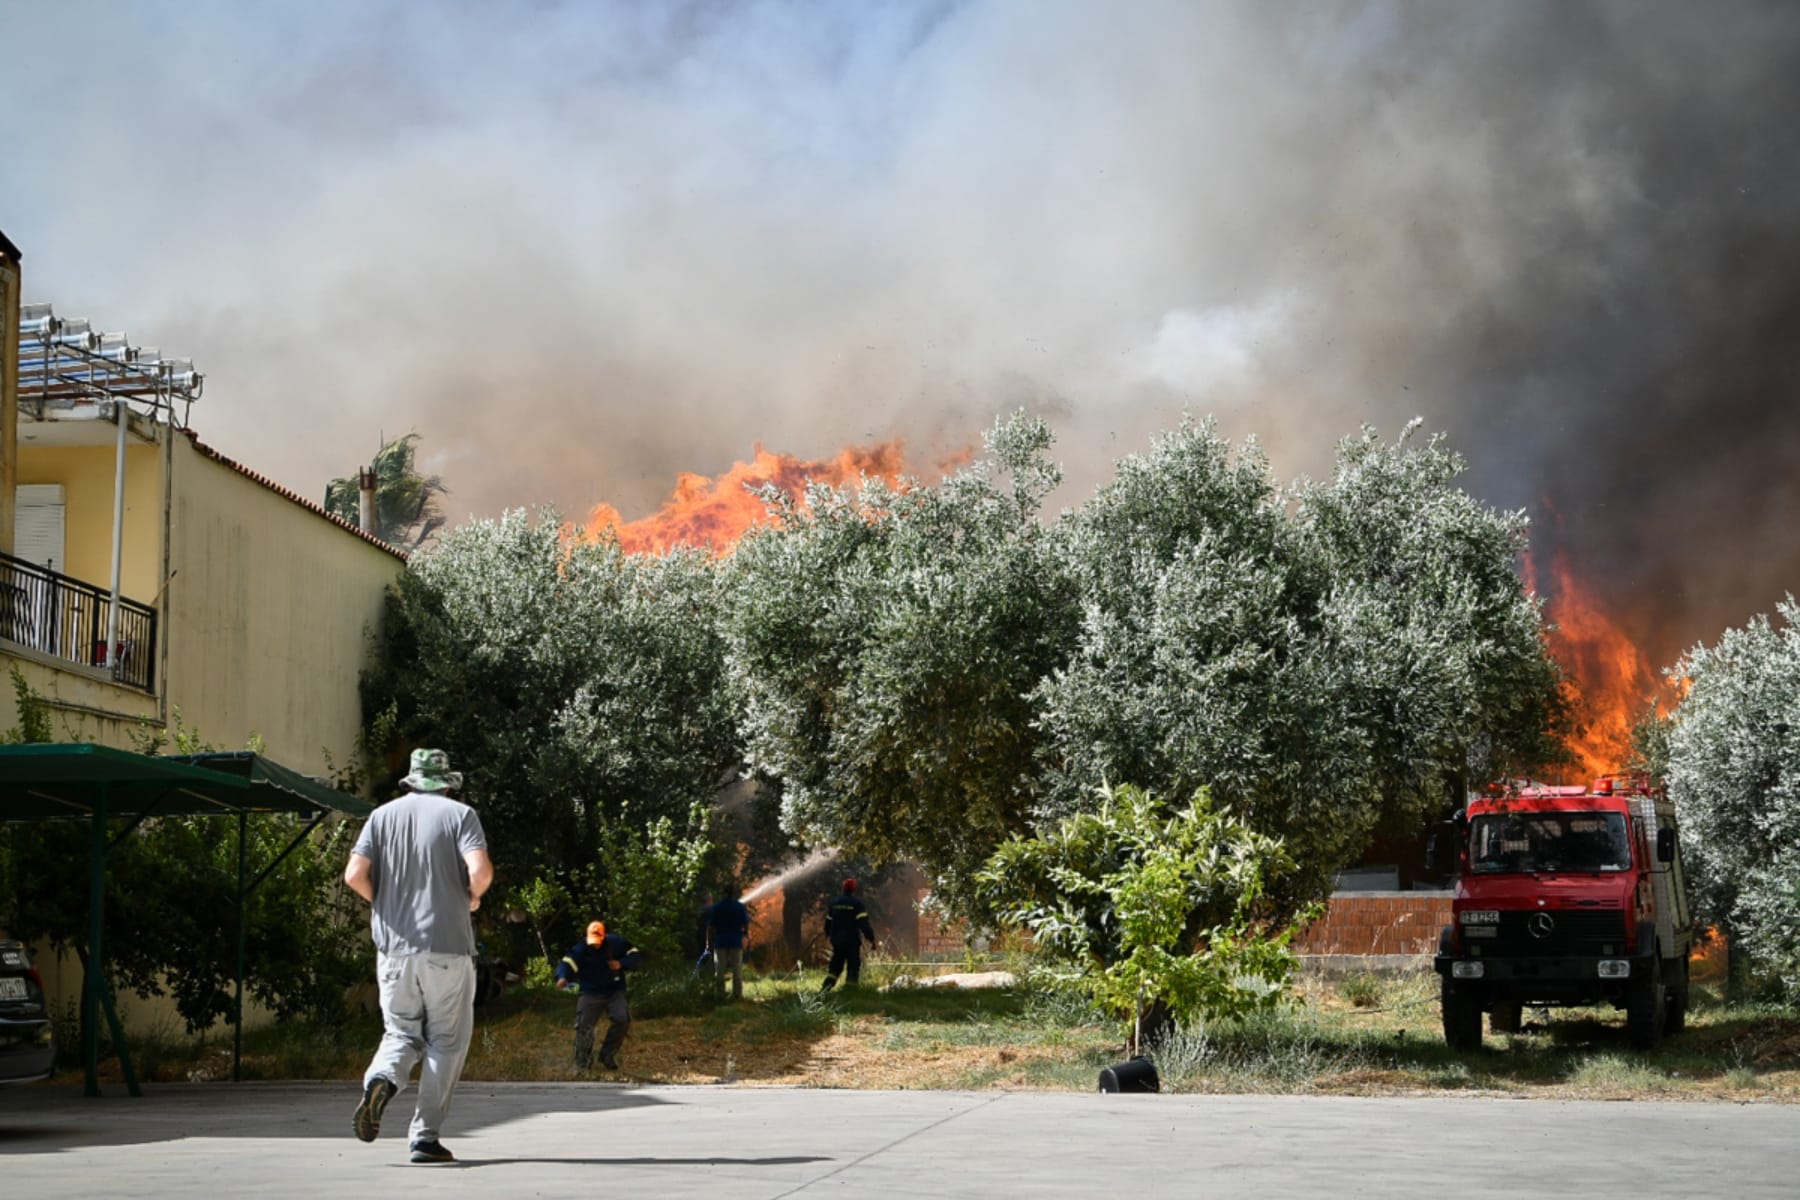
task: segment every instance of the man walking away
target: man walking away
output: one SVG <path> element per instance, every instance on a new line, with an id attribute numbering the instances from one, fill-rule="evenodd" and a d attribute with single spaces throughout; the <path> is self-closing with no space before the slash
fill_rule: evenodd
<path id="1" fill-rule="evenodd" d="M 637 968 L 640 952 L 621 936 L 608 933 L 603 921 L 590 922 L 584 942 L 571 948 L 559 964 L 554 975 L 557 988 L 579 988 L 574 1040 L 574 1063 L 578 1070 L 590 1069 L 593 1056 L 593 1031 L 603 1011 L 610 1021 L 600 1052 L 600 1062 L 609 1070 L 619 1070 L 617 1055 L 631 1024 L 624 972 Z"/>
<path id="2" fill-rule="evenodd" d="M 476 984 L 475 941 L 471 916 L 494 878 L 482 827 L 474 810 L 446 794 L 462 786 L 462 774 L 449 770 L 448 756 L 441 750 L 415 749 L 404 783 L 409 793 L 374 810 L 352 851 L 344 874 L 345 884 L 370 904 L 384 1036 L 364 1076 L 363 1097 L 352 1118 L 356 1136 L 367 1143 L 376 1139 L 384 1109 L 422 1059 L 416 1108 L 409 1131 L 411 1162 L 438 1163 L 455 1161 L 439 1138 L 470 1045 Z"/>
<path id="3" fill-rule="evenodd" d="M 722 991 L 724 986 L 724 973 L 730 970 L 733 1000 L 741 999 L 743 992 L 743 960 L 750 917 L 747 908 L 737 896 L 735 885 L 728 884 L 723 890 L 723 895 L 712 907 L 709 923 L 715 977 Z"/>
<path id="4" fill-rule="evenodd" d="M 859 981 L 861 962 L 861 939 L 866 939 L 871 946 L 876 942 L 866 908 L 857 895 L 857 884 L 854 878 L 844 879 L 842 893 L 827 906 L 825 929 L 833 947 L 827 974 L 820 992 L 829 992 L 836 985 L 838 972 L 847 969 L 847 985 L 855 985 Z"/>

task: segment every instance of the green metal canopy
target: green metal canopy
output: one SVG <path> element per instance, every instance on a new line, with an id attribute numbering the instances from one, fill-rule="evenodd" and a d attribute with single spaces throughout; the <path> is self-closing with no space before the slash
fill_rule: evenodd
<path id="1" fill-rule="evenodd" d="M 258 812 L 296 812 L 306 816 L 332 812 L 362 817 L 372 814 L 374 806 L 317 780 L 282 766 L 252 751 L 163 756 L 163 761 L 194 766 L 212 772 L 231 775 L 247 782 L 250 799 L 248 810 Z"/>
<path id="2" fill-rule="evenodd" d="M 0 821 L 91 817 L 102 800 L 109 818 L 285 812 L 311 817 L 329 811 L 367 817 L 372 805 L 249 751 L 151 757 L 93 743 L 0 746 Z"/>
<path id="3" fill-rule="evenodd" d="M 88 949 L 82 1021 L 87 1095 L 98 1095 L 98 1008 L 104 1008 L 130 1094 L 140 1094 L 111 996 L 105 984 L 102 922 L 106 854 L 146 818 L 162 816 L 236 816 L 238 828 L 234 1077 L 241 1074 L 242 1006 L 245 948 L 245 915 L 249 894 L 333 811 L 362 818 L 374 811 L 370 804 L 248 751 L 151 757 L 94 743 L 0 745 L 0 821 L 87 820 L 90 824 Z M 281 853 L 248 879 L 246 826 L 249 815 L 290 814 L 309 821 Z M 109 837 L 108 822 L 118 818 L 130 822 Z"/>
<path id="4" fill-rule="evenodd" d="M 93 743 L 0 745 L 0 820 L 17 821 L 92 817 L 101 806 L 110 817 L 236 813 L 249 804 L 249 785 L 243 778 L 207 769 L 189 762 L 164 760 Z"/>

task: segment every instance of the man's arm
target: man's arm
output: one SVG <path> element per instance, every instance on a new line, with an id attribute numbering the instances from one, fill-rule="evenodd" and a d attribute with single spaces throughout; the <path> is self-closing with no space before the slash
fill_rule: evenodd
<path id="1" fill-rule="evenodd" d="M 349 858 L 344 874 L 344 882 L 354 892 L 367 902 L 373 903 L 374 895 L 373 862 L 370 858 L 353 852 Z"/>
<path id="2" fill-rule="evenodd" d="M 571 955 L 565 955 L 555 969 L 553 977 L 554 985 L 559 989 L 578 987 L 579 966 Z"/>
<path id="3" fill-rule="evenodd" d="M 470 904 L 468 909 L 472 912 L 479 908 L 481 898 L 491 885 L 494 873 L 490 858 L 484 847 L 465 851 L 463 857 L 469 873 Z"/>

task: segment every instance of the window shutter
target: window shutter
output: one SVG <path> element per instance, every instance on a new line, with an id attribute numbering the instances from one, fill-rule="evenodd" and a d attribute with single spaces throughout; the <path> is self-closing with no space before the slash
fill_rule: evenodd
<path id="1" fill-rule="evenodd" d="M 19 485 L 16 490 L 14 544 L 14 556 L 65 574 L 64 540 L 65 532 L 64 486 L 60 484 Z"/>

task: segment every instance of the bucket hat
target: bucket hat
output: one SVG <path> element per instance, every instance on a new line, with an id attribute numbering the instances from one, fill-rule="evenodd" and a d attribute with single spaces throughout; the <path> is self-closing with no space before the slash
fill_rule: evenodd
<path id="1" fill-rule="evenodd" d="M 436 749 L 414 749 L 411 754 L 410 773 L 401 780 L 402 785 L 416 792 L 439 792 L 460 788 L 463 782 L 463 774 L 449 770 L 449 758 L 444 751 Z"/>

